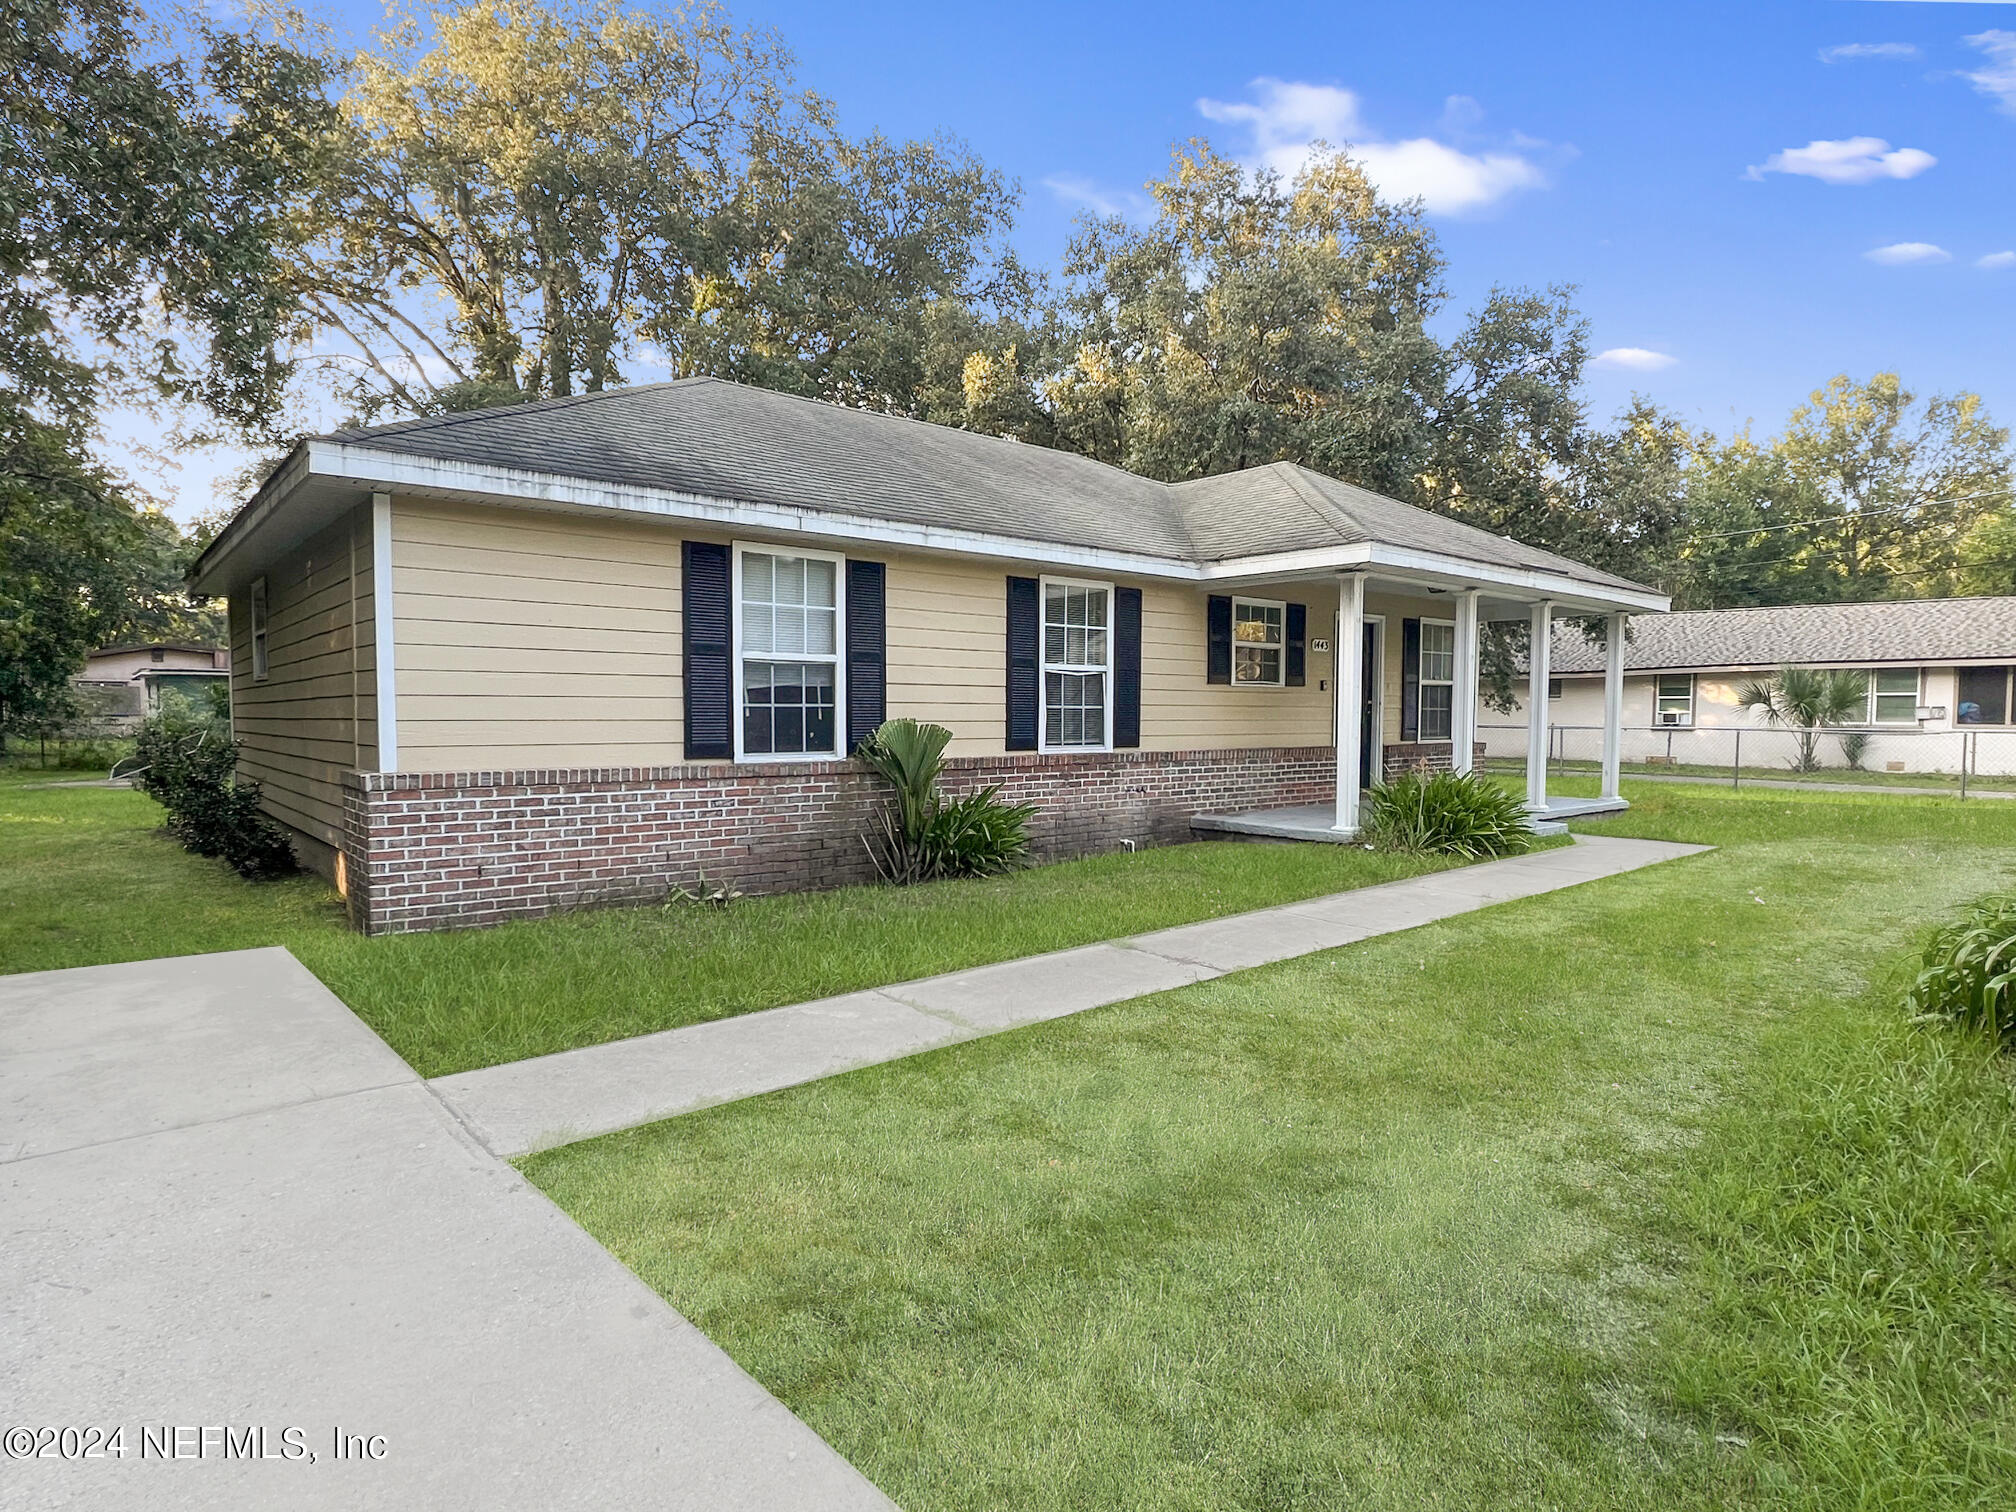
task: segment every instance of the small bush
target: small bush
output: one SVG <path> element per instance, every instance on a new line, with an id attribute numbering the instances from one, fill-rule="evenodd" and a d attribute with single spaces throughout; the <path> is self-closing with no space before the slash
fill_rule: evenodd
<path id="1" fill-rule="evenodd" d="M 949 802 L 941 797 L 937 786 L 951 732 L 942 726 L 903 719 L 884 722 L 859 748 L 860 759 L 893 786 L 896 802 L 882 817 L 879 832 L 863 840 L 879 872 L 886 880 L 904 885 L 942 878 L 996 875 L 1027 864 L 1030 849 L 1025 827 L 1036 806 L 1003 803 L 998 784 Z"/>
<path id="2" fill-rule="evenodd" d="M 136 740 L 131 774 L 135 785 L 167 809 L 167 828 L 189 851 L 223 859 L 249 881 L 289 875 L 297 868 L 291 845 L 284 832 L 259 810 L 259 784 L 236 778 L 237 748 L 211 712 L 200 711 L 178 695 L 164 695 L 161 710 L 143 722 Z"/>
<path id="3" fill-rule="evenodd" d="M 1918 1021 L 1950 1023 L 1992 1034 L 2003 1047 L 2016 1043 L 2016 895 L 1997 895 L 1978 901 L 1961 921 L 1935 931 L 1922 954 L 1921 968 L 1906 996 L 1906 1006 Z"/>
<path id="4" fill-rule="evenodd" d="M 1472 859 L 1519 854 L 1531 848 L 1535 838 L 1521 801 L 1506 789 L 1487 779 L 1467 773 L 1410 771 L 1368 789 L 1362 836 L 1379 849 L 1420 854 L 1452 854 Z"/>
<path id="5" fill-rule="evenodd" d="M 931 873 L 945 877 L 998 875 L 1028 864 L 1030 850 L 1026 824 L 1035 811 L 1035 804 L 1011 804 L 1001 801 L 997 784 L 941 804 L 927 824 L 924 847 Z"/>

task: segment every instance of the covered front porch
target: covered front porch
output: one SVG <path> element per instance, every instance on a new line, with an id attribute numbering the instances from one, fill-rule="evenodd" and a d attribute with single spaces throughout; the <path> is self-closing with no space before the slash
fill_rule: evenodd
<path id="1" fill-rule="evenodd" d="M 1458 562 L 1438 556 L 1374 547 L 1366 565 L 1307 576 L 1336 586 L 1334 636 L 1311 640 L 1311 653 L 1330 652 L 1335 789 L 1330 801 L 1293 807 L 1219 808 L 1192 816 L 1192 829 L 1200 833 L 1336 843 L 1356 840 L 1366 789 L 1406 769 L 1421 767 L 1469 772 L 1476 766 L 1482 638 L 1486 624 L 1514 621 L 1529 629 L 1529 688 L 1548 689 L 1551 628 L 1556 618 L 1601 618 L 1606 642 L 1602 776 L 1599 796 L 1569 798 L 1546 790 L 1551 701 L 1543 695 L 1529 699 L 1525 801 L 1531 824 L 1540 834 L 1561 833 L 1568 819 L 1620 811 L 1629 806 L 1620 794 L 1623 655 L 1630 613 L 1664 611 L 1665 596 L 1592 571 L 1593 582 L 1557 569 L 1558 557 L 1523 571 L 1498 564 Z"/>

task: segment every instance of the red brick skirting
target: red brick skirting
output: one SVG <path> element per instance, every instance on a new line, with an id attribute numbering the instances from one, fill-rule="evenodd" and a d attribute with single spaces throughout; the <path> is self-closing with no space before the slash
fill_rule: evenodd
<path id="1" fill-rule="evenodd" d="M 1390 743 L 1383 748 L 1383 772 L 1388 779 L 1410 770 L 1446 771 L 1451 769 L 1453 757 L 1453 741 Z M 1481 770 L 1485 757 L 1485 742 L 1478 741 L 1473 744 L 1473 770 Z"/>
<path id="2" fill-rule="evenodd" d="M 827 888 L 874 879 L 862 839 L 886 802 L 886 785 L 852 761 L 578 770 L 347 774 L 344 858 L 351 917 L 358 928 L 376 934 L 485 924 L 591 904 L 655 898 L 704 874 L 750 894 Z M 1125 840 L 1144 845 L 1190 840 L 1193 814 L 1325 802 L 1334 791 L 1334 751 L 1326 747 L 1241 750 L 1024 755 L 950 760 L 943 788 L 954 795 L 997 782 L 1008 800 L 1038 805 L 1030 831 L 1039 858 L 1056 859 L 1117 848 Z"/>

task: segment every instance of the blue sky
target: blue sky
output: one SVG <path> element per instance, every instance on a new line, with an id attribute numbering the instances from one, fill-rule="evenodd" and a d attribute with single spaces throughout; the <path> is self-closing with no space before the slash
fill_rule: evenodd
<path id="1" fill-rule="evenodd" d="M 957 135 L 1024 186 L 1017 244 L 1031 260 L 1053 265 L 1087 205 L 1126 208 L 1166 165 L 1171 144 L 1201 133 L 1232 155 L 1290 166 L 1312 134 L 1357 143 L 1390 193 L 1422 192 L 1449 256 L 1453 303 L 1470 306 L 1494 284 L 1574 283 L 1602 360 L 1590 371 L 1589 402 L 1604 417 L 1640 390 L 1699 425 L 1775 430 L 1791 407 L 1832 374 L 1898 369 L 1920 391 L 1978 390 L 2005 425 L 2016 415 L 2016 4 L 1904 0 L 1817 0 L 1762 4 L 1356 4 L 1211 6 L 1170 3 L 985 5 L 744 0 L 735 15 L 777 29 L 800 58 L 800 81 L 836 100 L 849 131 Z M 179 478 L 152 479 L 187 511 L 209 506 L 209 477 L 226 459 L 189 459 Z M 333 14 L 359 37 L 379 13 L 372 0 L 347 0 Z"/>

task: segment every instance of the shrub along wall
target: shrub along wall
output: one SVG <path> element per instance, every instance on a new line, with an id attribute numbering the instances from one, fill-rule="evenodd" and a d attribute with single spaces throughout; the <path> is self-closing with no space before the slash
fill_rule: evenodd
<path id="1" fill-rule="evenodd" d="M 886 783 L 855 761 L 619 769 L 425 774 L 348 774 L 344 868 L 353 922 L 372 934 L 476 925 L 588 904 L 651 898 L 705 874 L 751 893 L 817 889 L 873 881 L 877 874 L 862 839 L 888 801 Z M 1329 747 L 1181 752 L 1115 752 L 955 759 L 946 764 L 943 787 L 951 797 L 999 782 L 1004 801 L 1038 806 L 1029 827 L 1034 855 L 1046 861 L 1116 848 L 1124 841 L 1157 845 L 1193 839 L 1188 820 L 1198 812 L 1322 802 L 1334 792 L 1334 754 Z"/>

